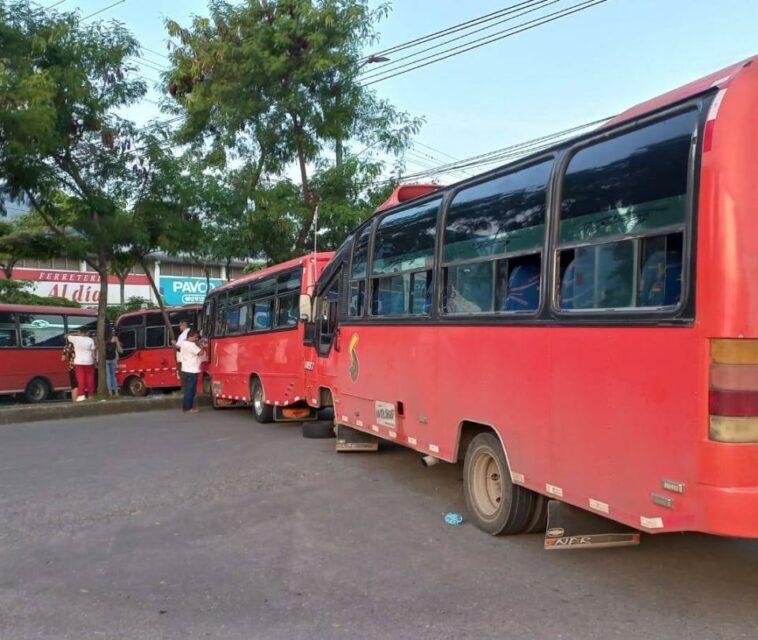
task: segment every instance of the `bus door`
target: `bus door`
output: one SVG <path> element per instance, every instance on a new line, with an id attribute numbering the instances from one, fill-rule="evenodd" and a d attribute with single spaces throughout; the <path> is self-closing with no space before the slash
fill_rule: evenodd
<path id="1" fill-rule="evenodd" d="M 306 385 L 309 401 L 320 400 L 318 394 L 320 388 L 334 388 L 337 370 L 336 354 L 340 351 L 339 316 L 339 305 L 341 289 L 342 269 L 338 269 L 320 295 L 314 301 L 314 321 L 312 329 L 312 349 L 306 351 Z"/>

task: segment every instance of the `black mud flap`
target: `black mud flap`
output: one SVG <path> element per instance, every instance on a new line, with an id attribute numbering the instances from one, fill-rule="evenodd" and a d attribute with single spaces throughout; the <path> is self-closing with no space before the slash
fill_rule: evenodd
<path id="1" fill-rule="evenodd" d="M 336 449 L 338 452 L 359 451 L 378 451 L 379 439 L 375 436 L 363 432 L 337 423 L 336 442 Z"/>
<path id="2" fill-rule="evenodd" d="M 637 546 L 640 542 L 640 533 L 626 526 L 590 512 L 556 500 L 550 500 L 548 504 L 548 519 L 544 545 L 545 550 L 559 550 L 605 548 L 623 546 Z"/>

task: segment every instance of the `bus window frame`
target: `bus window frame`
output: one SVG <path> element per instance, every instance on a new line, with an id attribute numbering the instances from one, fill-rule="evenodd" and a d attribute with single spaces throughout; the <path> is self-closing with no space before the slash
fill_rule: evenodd
<path id="1" fill-rule="evenodd" d="M 553 204 L 553 187 L 556 176 L 556 170 L 560 162 L 560 151 L 546 151 L 534 156 L 518 160 L 513 164 L 499 167 L 457 186 L 449 192 L 442 205 L 438 235 L 438 249 L 435 254 L 436 282 L 441 283 L 438 294 L 434 299 L 433 309 L 440 321 L 467 319 L 498 319 L 504 317 L 516 317 L 526 319 L 533 319 L 543 315 L 548 297 L 545 293 L 549 282 L 549 264 L 547 259 L 550 244 L 551 212 Z M 551 163 L 545 186 L 545 216 L 542 242 L 537 250 L 526 250 L 509 252 L 470 259 L 444 262 L 445 235 L 449 210 L 455 199 L 462 191 L 546 162 Z M 535 310 L 496 310 L 484 312 L 445 312 L 444 307 L 445 269 L 453 267 L 490 261 L 495 263 L 525 256 L 540 256 L 540 295 L 538 304 Z"/>
<path id="2" fill-rule="evenodd" d="M 637 322 L 658 323 L 664 320 L 681 321 L 688 325 L 694 322 L 695 312 L 695 272 L 699 178 L 702 158 L 702 144 L 705 121 L 710 104 L 716 92 L 712 90 L 709 94 L 695 96 L 682 103 L 649 113 L 609 129 L 589 135 L 564 149 L 554 169 L 553 189 L 554 193 L 549 222 L 550 238 L 548 243 L 550 262 L 550 282 L 549 311 L 555 319 L 572 323 L 593 323 L 604 320 L 611 324 L 633 324 Z M 684 224 L 680 225 L 670 225 L 653 230 L 629 234 L 617 234 L 606 236 L 600 239 L 561 245 L 559 238 L 561 218 L 560 213 L 563 191 L 563 181 L 571 159 L 580 151 L 590 146 L 654 124 L 660 121 L 683 114 L 690 111 L 697 112 L 696 125 L 692 135 L 688 159 L 687 187 Z M 677 305 L 638 307 L 617 307 L 589 309 L 569 309 L 560 307 L 560 290 L 561 286 L 560 259 L 561 251 L 590 246 L 598 246 L 626 240 L 637 240 L 670 234 L 682 232 L 682 279 L 680 299 Z"/>
<path id="3" fill-rule="evenodd" d="M 392 323 L 427 323 L 434 319 L 438 312 L 437 306 L 439 273 L 440 223 L 443 216 L 443 209 L 449 202 L 445 195 L 435 191 L 426 197 L 412 200 L 405 206 L 387 210 L 374 217 L 369 239 L 364 307 L 364 317 L 370 321 L 388 321 Z M 377 274 L 373 274 L 373 266 L 377 232 L 382 221 L 387 217 L 413 208 L 425 206 L 436 200 L 438 204 L 435 225 L 435 242 L 432 254 L 432 264 L 430 268 L 419 267 Z M 412 276 L 430 271 L 432 272 L 430 285 L 431 293 L 431 301 L 429 313 L 415 314 L 408 312 L 401 314 L 376 314 L 372 312 L 375 281 L 385 278 L 407 275 Z M 352 255 L 359 234 L 354 232 L 350 249 L 350 260 L 344 260 L 341 269 L 348 267 L 352 270 Z M 340 291 L 340 299 L 348 300 L 349 292 L 351 271 L 348 271 L 346 291 Z M 360 320 L 360 316 L 346 316 L 349 321 Z M 412 296 L 409 290 L 409 305 Z"/>

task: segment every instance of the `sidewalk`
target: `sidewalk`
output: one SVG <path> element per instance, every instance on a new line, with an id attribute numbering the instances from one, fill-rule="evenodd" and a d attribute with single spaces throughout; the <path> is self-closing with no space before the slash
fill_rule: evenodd
<path id="1" fill-rule="evenodd" d="M 12 405 L 5 407 L 0 407 L 0 425 L 102 415 L 108 415 L 169 409 L 180 409 L 182 398 L 180 394 L 150 396 L 142 398 L 125 397 L 109 400 L 97 400 L 81 402 L 53 402 L 35 405 Z M 209 398 L 199 395 L 196 399 L 196 406 L 209 406 Z"/>

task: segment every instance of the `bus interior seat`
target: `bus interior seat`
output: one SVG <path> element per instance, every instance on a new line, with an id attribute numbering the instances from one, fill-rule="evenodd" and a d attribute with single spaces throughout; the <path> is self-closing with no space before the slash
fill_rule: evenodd
<path id="1" fill-rule="evenodd" d="M 648 307 L 667 306 L 677 305 L 681 295 L 682 258 L 680 251 L 657 251 L 648 257 L 643 267 L 640 285 L 640 305 Z"/>
<path id="2" fill-rule="evenodd" d="M 502 309 L 508 311 L 525 311 L 538 309 L 539 301 L 540 275 L 539 267 L 535 264 L 519 264 L 511 271 L 508 281 L 507 294 L 503 302 Z"/>

